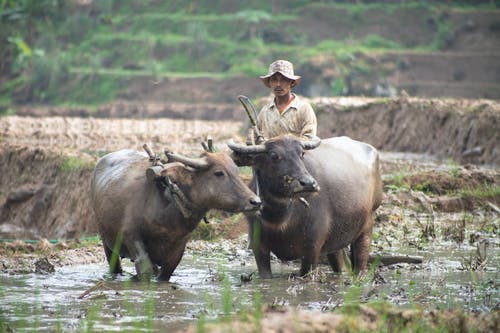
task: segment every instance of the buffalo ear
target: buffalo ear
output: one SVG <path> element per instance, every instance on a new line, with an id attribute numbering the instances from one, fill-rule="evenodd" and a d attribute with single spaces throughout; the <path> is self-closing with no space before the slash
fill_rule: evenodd
<path id="1" fill-rule="evenodd" d="M 251 166 L 255 164 L 255 155 L 253 154 L 244 154 L 238 153 L 233 151 L 230 155 L 231 158 L 237 166 Z"/>
<path id="2" fill-rule="evenodd" d="M 168 164 L 161 172 L 162 177 L 168 177 L 172 182 L 178 184 L 191 185 L 193 182 L 193 177 L 197 170 L 184 165 L 181 163 L 176 162 Z"/>

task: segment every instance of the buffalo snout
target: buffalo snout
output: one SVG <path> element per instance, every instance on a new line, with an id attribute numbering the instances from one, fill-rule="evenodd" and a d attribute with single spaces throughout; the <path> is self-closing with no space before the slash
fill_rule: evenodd
<path id="1" fill-rule="evenodd" d="M 250 210 L 256 210 L 260 209 L 261 205 L 262 205 L 262 201 L 261 201 L 260 197 L 256 196 L 252 198 L 249 201 L 251 208 Z"/>
<path id="2" fill-rule="evenodd" d="M 303 175 L 298 178 L 296 182 L 293 182 L 292 187 L 292 189 L 294 193 L 307 192 L 318 192 L 320 189 L 319 185 L 315 179 L 312 176 L 308 175 Z"/>

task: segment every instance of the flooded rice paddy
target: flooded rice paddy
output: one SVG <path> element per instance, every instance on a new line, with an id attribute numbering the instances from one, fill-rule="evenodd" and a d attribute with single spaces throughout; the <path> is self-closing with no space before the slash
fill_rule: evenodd
<path id="1" fill-rule="evenodd" d="M 462 213 L 458 214 L 424 215 L 402 212 L 404 223 L 393 217 L 378 223 L 375 231 L 372 252 L 405 254 L 424 257 L 424 264 L 397 264 L 373 269 L 363 281 L 356 281 L 349 273 L 335 274 L 324 264 L 311 277 L 297 278 L 292 275 L 300 269 L 297 262 L 283 263 L 276 260 L 272 264 L 274 279 L 262 280 L 255 276 L 256 268 L 252 254 L 247 248 L 245 234 L 235 240 L 192 241 L 169 283 L 156 281 L 146 284 L 132 281 L 133 265 L 124 259 L 126 275 L 115 277 L 107 273 L 106 262 L 58 267 L 52 274 L 0 274 L 1 317 L 12 329 L 26 331 L 148 331 L 155 328 L 165 332 L 179 330 L 187 326 L 237 312 L 251 312 L 262 304 L 277 306 L 292 306 L 307 310 L 330 311 L 350 302 L 386 301 L 397 306 L 410 308 L 416 306 L 432 309 L 458 309 L 486 312 L 499 309 L 500 303 L 500 247 L 498 235 L 498 215 Z M 464 220 L 468 222 L 464 228 L 458 228 Z"/>

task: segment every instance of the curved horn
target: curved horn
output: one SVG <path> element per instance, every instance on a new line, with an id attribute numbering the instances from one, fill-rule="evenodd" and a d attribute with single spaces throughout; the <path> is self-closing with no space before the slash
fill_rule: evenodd
<path id="1" fill-rule="evenodd" d="M 321 142 L 321 140 L 319 137 L 315 136 L 309 136 L 310 138 L 310 140 L 302 140 L 300 141 L 303 148 L 303 149 L 308 150 L 313 149 L 319 146 Z"/>
<path id="2" fill-rule="evenodd" d="M 191 158 L 176 154 L 171 152 L 167 150 L 163 151 L 167 157 L 169 161 L 175 161 L 180 162 L 186 165 L 196 169 L 204 169 L 209 167 L 209 163 L 204 160 L 205 159 L 199 158 Z"/>
<path id="3" fill-rule="evenodd" d="M 237 153 L 248 154 L 262 153 L 266 152 L 266 148 L 264 144 L 256 145 L 252 145 L 248 146 L 243 144 L 239 144 L 235 143 L 231 138 L 229 141 L 228 139 L 227 145 L 230 149 Z"/>

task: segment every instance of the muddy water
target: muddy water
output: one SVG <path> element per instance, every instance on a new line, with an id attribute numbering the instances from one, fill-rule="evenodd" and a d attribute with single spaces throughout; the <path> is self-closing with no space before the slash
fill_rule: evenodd
<path id="1" fill-rule="evenodd" d="M 185 255 L 169 283 L 157 282 L 146 284 L 132 282 L 133 266 L 128 260 L 124 261 L 127 274 L 117 277 L 109 276 L 106 263 L 65 266 L 57 268 L 55 273 L 49 274 L 0 275 L 0 321 L 7 322 L 11 328 L 29 331 L 43 331 L 148 330 L 153 328 L 171 332 L 197 322 L 201 318 L 208 320 L 239 311 L 253 312 L 258 304 L 272 304 L 276 306 L 295 306 L 305 309 L 325 311 L 334 309 L 348 302 L 386 301 L 398 306 L 409 307 L 416 305 L 425 308 L 459 308 L 468 311 L 489 311 L 500 308 L 500 241 L 498 235 L 499 222 L 498 215 L 491 212 L 481 212 L 450 214 L 418 214 L 413 211 L 391 209 L 391 214 L 401 216 L 380 221 L 374 230 L 373 252 L 397 253 L 424 257 L 424 264 L 399 264 L 373 269 L 364 281 L 358 283 L 348 274 L 334 274 L 325 264 L 310 278 L 302 279 L 291 276 L 300 269 L 298 263 L 284 263 L 274 260 L 272 266 L 274 278 L 270 280 L 248 279 L 256 269 L 252 254 L 247 250 L 245 236 L 233 241 L 223 240 L 209 242 L 191 241 Z"/>

